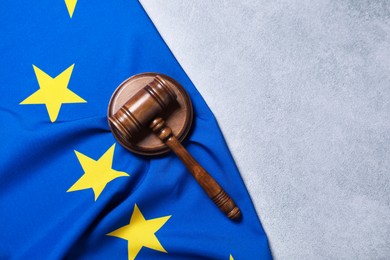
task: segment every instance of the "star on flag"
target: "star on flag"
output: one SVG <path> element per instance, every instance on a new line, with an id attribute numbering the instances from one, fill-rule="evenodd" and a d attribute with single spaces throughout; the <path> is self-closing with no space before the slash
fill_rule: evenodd
<path id="1" fill-rule="evenodd" d="M 155 234 L 168 220 L 172 216 L 167 216 L 146 220 L 136 204 L 135 204 L 133 212 L 129 224 L 122 227 L 114 231 L 107 234 L 108 236 L 112 236 L 120 238 L 128 241 L 128 259 L 131 260 L 135 259 L 141 249 L 145 247 L 162 252 L 167 253 L 167 252 L 163 247 Z"/>
<path id="2" fill-rule="evenodd" d="M 23 105 L 27 105 L 44 104 L 48 112 L 49 116 L 51 122 L 55 122 L 57 118 L 62 105 L 62 104 L 75 103 L 84 103 L 88 102 L 67 88 L 71 77 L 74 66 L 74 63 L 64 71 L 54 78 L 53 78 L 47 74 L 35 65 L 33 67 L 39 85 L 39 89 L 24 100 L 19 104 Z"/>
<path id="3" fill-rule="evenodd" d="M 108 183 L 119 177 L 127 177 L 130 175 L 125 172 L 112 169 L 113 158 L 114 154 L 115 145 L 114 143 L 97 161 L 77 151 L 75 153 L 85 173 L 79 178 L 79 180 L 70 187 L 67 192 L 77 191 L 87 189 L 92 189 L 94 193 L 94 197 L 95 201 L 96 201 Z"/>
<path id="4" fill-rule="evenodd" d="M 72 18 L 77 2 L 77 0 L 65 0 L 65 2 L 70 18 Z"/>

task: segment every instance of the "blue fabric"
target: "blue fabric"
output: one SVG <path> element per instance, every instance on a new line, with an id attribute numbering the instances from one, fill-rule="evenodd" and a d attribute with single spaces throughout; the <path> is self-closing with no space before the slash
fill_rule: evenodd
<path id="1" fill-rule="evenodd" d="M 37 1 L 6 0 L 0 2 L 1 54 L 0 91 L 0 141 L 0 259 L 128 259 L 128 241 L 107 234 L 128 224 L 137 204 L 146 220 L 167 216 L 171 216 L 155 235 L 167 253 L 143 247 L 135 259 L 229 259 L 230 254 L 235 259 L 271 259 L 267 240 L 249 196 L 212 113 L 174 57 L 137 1 L 122 0 L 112 1 L 78 1 L 72 17 L 70 17 L 64 1 L 43 0 Z M 122 81 L 135 74 L 152 71 L 169 75 L 181 83 L 190 94 L 195 112 L 193 128 L 184 145 L 233 198 L 243 213 L 242 221 L 235 223 L 225 217 L 206 195 L 180 161 L 171 153 L 165 156 L 152 158 L 134 155 L 116 143 L 112 168 L 130 175 L 109 181 L 95 202 L 93 189 L 66 192 L 80 179 L 84 172 L 75 150 L 96 161 L 116 142 L 108 127 L 106 113 L 109 100 L 113 92 Z M 51 123 L 45 104 L 19 104 L 40 88 L 33 65 L 54 78 L 68 68 L 74 64 L 68 88 L 87 102 L 62 104 L 56 121 Z"/>

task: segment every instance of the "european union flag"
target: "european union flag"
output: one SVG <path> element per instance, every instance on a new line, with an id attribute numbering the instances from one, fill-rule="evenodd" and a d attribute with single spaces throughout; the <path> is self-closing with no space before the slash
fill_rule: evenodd
<path id="1" fill-rule="evenodd" d="M 48 0 L 36 1 L 6 0 L 0 3 L 1 42 L 0 103 L 1 137 L 0 159 L 0 259 L 247 259 L 271 259 L 268 242 L 247 192 L 214 118 L 211 112 L 162 39 L 138 2 L 129 0 L 107 1 Z M 185 146 L 225 189 L 240 207 L 243 217 L 239 222 L 230 221 L 211 201 L 182 164 L 173 154 L 152 158 L 132 154 L 117 143 L 108 126 L 106 113 L 111 94 L 124 79 L 141 72 L 156 72 L 168 75 L 180 82 L 189 93 L 194 107 L 194 121 L 191 133 L 185 142 Z"/>

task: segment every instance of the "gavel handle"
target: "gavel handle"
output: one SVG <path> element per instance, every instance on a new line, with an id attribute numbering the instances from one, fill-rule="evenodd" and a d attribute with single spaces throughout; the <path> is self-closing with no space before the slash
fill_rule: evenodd
<path id="1" fill-rule="evenodd" d="M 168 126 L 166 126 L 165 121 L 161 118 L 157 118 L 151 123 L 150 127 L 157 136 L 177 155 L 186 166 L 191 173 L 199 184 L 218 207 L 222 211 L 226 214 L 227 217 L 233 220 L 239 219 L 241 215 L 240 209 L 236 206 L 234 202 L 230 197 L 222 188 L 210 175 L 189 153 L 181 144 Z"/>

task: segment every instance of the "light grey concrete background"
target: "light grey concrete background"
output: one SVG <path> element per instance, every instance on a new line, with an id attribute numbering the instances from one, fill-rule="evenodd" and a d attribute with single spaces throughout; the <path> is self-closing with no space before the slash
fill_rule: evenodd
<path id="1" fill-rule="evenodd" d="M 390 259 L 390 1 L 340 0 L 258 0 L 228 1 L 142 0 L 141 2 L 175 55 L 214 112 L 240 170 L 270 241 L 274 259 Z"/>

